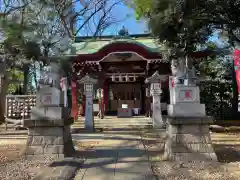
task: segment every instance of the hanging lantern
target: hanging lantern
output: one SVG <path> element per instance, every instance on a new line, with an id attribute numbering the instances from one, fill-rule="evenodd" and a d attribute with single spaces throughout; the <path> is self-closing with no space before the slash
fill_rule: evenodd
<path id="1" fill-rule="evenodd" d="M 128 75 L 125 76 L 126 82 L 130 81 L 129 80 L 129 79 Z"/>
<path id="2" fill-rule="evenodd" d="M 112 77 L 111 77 L 113 82 L 115 82 L 115 76 L 113 74 Z"/>
<path id="3" fill-rule="evenodd" d="M 119 75 L 119 82 L 122 82 L 123 81 L 122 76 L 123 75 Z"/>
<path id="4" fill-rule="evenodd" d="M 133 80 L 136 81 L 136 77 L 134 73 L 134 75 Z"/>

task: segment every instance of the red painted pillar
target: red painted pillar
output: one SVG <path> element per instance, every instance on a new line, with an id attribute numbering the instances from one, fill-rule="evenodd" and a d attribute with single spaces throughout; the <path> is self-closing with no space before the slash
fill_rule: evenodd
<path id="1" fill-rule="evenodd" d="M 108 102 L 109 98 L 108 100 L 109 94 L 108 83 L 106 79 L 104 83 L 103 89 L 104 93 L 103 91 L 103 102 L 105 106 L 105 107 L 104 111 L 108 110 Z"/>
<path id="2" fill-rule="evenodd" d="M 82 115 L 85 116 L 85 108 L 86 98 L 85 94 L 83 94 L 82 103 L 83 112 Z"/>
<path id="3" fill-rule="evenodd" d="M 75 120 L 77 117 L 78 112 L 77 97 L 77 83 L 76 81 L 72 79 L 71 83 L 72 93 L 72 116 Z"/>

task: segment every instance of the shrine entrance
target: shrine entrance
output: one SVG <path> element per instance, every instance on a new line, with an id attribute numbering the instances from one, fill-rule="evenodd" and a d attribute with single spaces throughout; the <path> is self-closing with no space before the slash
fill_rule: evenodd
<path id="1" fill-rule="evenodd" d="M 127 105 L 128 108 L 131 108 L 138 112 L 144 108 L 142 102 L 142 87 L 141 83 L 112 83 L 114 84 L 109 84 L 109 92 L 110 90 L 109 97 L 109 107 L 108 111 L 111 112 L 117 112 L 117 108 L 122 108 L 122 104 Z"/>
<path id="2" fill-rule="evenodd" d="M 101 41 L 95 40 L 99 43 L 105 42 L 95 52 L 87 53 L 80 52 L 73 58 L 72 67 L 75 75 L 72 79 L 72 99 L 77 99 L 77 97 L 81 92 L 79 94 L 80 85 L 74 87 L 73 85 L 78 83 L 78 80 L 85 76 L 86 73 L 98 79 L 95 90 L 101 88 L 103 91 L 103 99 L 102 99 L 105 115 L 116 115 L 119 117 L 123 117 L 126 112 L 126 117 L 130 117 L 145 114 L 147 108 L 145 107 L 152 105 L 146 102 L 146 93 L 148 88 L 144 80 L 158 70 L 159 74 L 170 75 L 171 72 L 168 60 L 155 50 L 160 48 L 154 48 L 156 45 L 151 38 L 147 37 L 143 38 L 144 42 L 139 41 L 142 37 L 137 38 L 130 41 L 126 40 L 112 39 Z M 79 105 L 77 100 L 72 102 L 72 115 L 77 118 L 79 114 L 84 117 L 85 107 L 84 93 L 83 96 L 83 100 L 81 100 Z M 95 114 L 98 114 L 99 108 L 99 98 L 94 91 L 93 94 L 93 109 Z M 168 89 L 168 81 L 162 83 L 162 90 Z M 78 107 L 83 107 L 81 112 Z M 87 47 L 92 43 L 88 43 L 86 47 Z M 94 47 L 96 46 L 96 42 L 94 42 Z"/>

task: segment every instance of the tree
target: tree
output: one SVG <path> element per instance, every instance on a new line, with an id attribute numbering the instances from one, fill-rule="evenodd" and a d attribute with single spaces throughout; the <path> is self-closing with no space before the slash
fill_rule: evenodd
<path id="1" fill-rule="evenodd" d="M 153 0 L 151 5 L 149 0 L 145 1 L 141 0 L 134 0 L 134 7 L 138 18 L 144 18 L 149 22 L 149 26 L 154 36 L 162 43 L 166 44 L 168 48 L 173 49 L 171 52 L 180 51 L 180 55 L 187 54 L 197 49 L 202 44 L 204 45 L 206 41 L 212 34 L 212 32 L 218 32 L 216 31 L 224 32 L 230 44 L 233 48 L 239 42 L 240 36 L 240 29 L 239 31 L 240 20 L 239 16 L 236 15 L 240 13 L 240 0 L 215 0 L 211 1 L 199 0 Z M 227 72 L 232 71 L 233 86 L 235 99 L 233 105 L 236 112 L 237 106 L 237 94 L 234 70 L 231 63 L 226 64 L 226 58 L 220 58 L 222 61 L 215 57 L 215 58 L 210 57 L 205 60 L 206 61 L 201 63 L 201 67 L 205 67 L 205 74 L 207 69 L 209 69 L 208 76 L 222 77 L 215 71 L 224 72 L 224 68 L 228 68 Z M 141 8 L 148 4 L 148 8 Z M 170 53 L 170 58 L 174 54 Z M 224 75 L 222 78 L 226 78 Z"/>
<path id="2" fill-rule="evenodd" d="M 28 81 L 27 74 L 33 74 L 36 82 L 36 61 L 43 62 L 43 65 L 48 64 L 53 57 L 54 56 L 60 56 L 71 47 L 72 40 L 79 34 L 96 36 L 102 34 L 106 28 L 117 22 L 115 18 L 111 16 L 111 9 L 121 1 L 100 0 L 96 0 L 88 2 L 78 1 L 73 2 L 68 0 L 57 1 L 39 0 L 35 1 L 31 0 L 8 0 L 1 3 L 0 10 L 1 14 L 0 25 L 1 31 L 3 34 L 4 40 L 1 44 L 1 51 L 2 67 L 10 72 L 14 69 L 18 68 L 24 71 L 25 77 L 24 85 Z M 1 91 L 2 95 L 0 98 L 2 102 L 0 109 L 0 119 L 3 120 L 4 112 L 4 106 L 6 91 Z M 7 73 L 3 74 L 5 80 L 3 89 L 7 89 L 10 77 Z M 81 3 L 80 8 L 73 11 L 73 7 L 78 3 Z M 70 70 L 68 66 L 64 66 L 66 71 Z M 34 65 L 33 69 L 28 65 Z M 65 61 L 61 64 L 66 64 Z"/>
<path id="3" fill-rule="evenodd" d="M 142 18 L 149 19 L 150 17 L 150 13 L 152 9 L 152 2 L 154 1 L 150 0 L 134 0 L 132 1 L 125 1 L 125 3 L 135 10 L 135 15 L 137 20 L 142 19 Z"/>
<path id="4" fill-rule="evenodd" d="M 52 9 L 56 14 L 60 20 L 65 30 L 69 37 L 74 39 L 77 35 L 90 36 L 98 36 L 102 34 L 107 28 L 116 23 L 119 22 L 111 13 L 114 7 L 122 1 L 120 0 L 94 0 L 90 1 L 78 0 L 73 1 L 65 0 L 58 1 L 38 0 L 42 3 L 46 5 Z"/>

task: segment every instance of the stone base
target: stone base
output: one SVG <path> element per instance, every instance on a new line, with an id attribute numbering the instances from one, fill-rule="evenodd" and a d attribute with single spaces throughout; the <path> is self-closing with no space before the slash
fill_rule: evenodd
<path id="1" fill-rule="evenodd" d="M 205 108 L 205 104 L 195 103 L 190 102 L 192 103 L 184 102 L 186 103 L 182 103 L 172 104 L 168 105 L 168 115 L 171 116 L 175 117 L 178 116 L 184 117 L 187 113 L 187 116 L 200 116 L 202 117 L 206 115 Z"/>
<path id="2" fill-rule="evenodd" d="M 170 117 L 170 115 L 167 119 L 167 127 L 166 131 L 167 135 L 167 140 L 165 146 L 165 150 L 164 155 L 166 160 L 183 161 L 217 161 L 217 157 L 212 146 L 209 130 L 209 125 L 213 122 L 212 118 L 207 116 L 203 117 Z"/>
<path id="3" fill-rule="evenodd" d="M 73 119 L 69 119 L 63 120 L 25 120 L 23 124 L 24 126 L 28 128 L 28 133 L 27 144 L 26 148 L 25 153 L 26 158 L 31 158 L 35 156 L 39 157 L 42 159 L 43 157 L 50 158 L 54 157 L 55 158 L 59 158 L 70 157 L 74 155 L 75 151 L 72 140 L 70 129 L 70 124 L 74 123 L 73 122 Z"/>
<path id="4" fill-rule="evenodd" d="M 55 106 L 57 107 L 52 106 L 54 107 L 33 107 L 31 110 L 31 119 L 38 120 L 46 120 L 50 118 L 55 119 L 63 119 L 67 117 L 69 117 L 69 108 L 63 107 L 59 107 Z"/>

